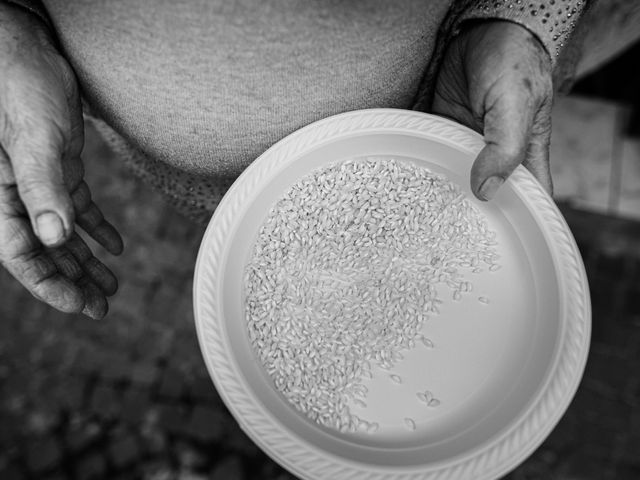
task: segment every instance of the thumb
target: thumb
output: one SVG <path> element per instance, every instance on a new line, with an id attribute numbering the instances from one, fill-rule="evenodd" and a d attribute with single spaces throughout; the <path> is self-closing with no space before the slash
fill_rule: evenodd
<path id="1" fill-rule="evenodd" d="M 480 152 L 471 169 L 470 187 L 478 199 L 486 201 L 492 199 L 499 188 L 523 160 L 525 155 L 534 115 L 534 105 L 527 94 L 514 88 L 502 89 L 500 94 L 486 111 L 483 119 L 485 147 Z"/>
<path id="2" fill-rule="evenodd" d="M 6 149 L 12 164 L 19 195 L 27 210 L 33 230 L 42 243 L 48 247 L 55 247 L 64 243 L 73 230 L 74 220 L 73 205 L 64 181 L 62 162 L 63 140 L 54 128 L 41 127 L 26 137 L 24 128 L 20 130 L 20 134 Z"/>

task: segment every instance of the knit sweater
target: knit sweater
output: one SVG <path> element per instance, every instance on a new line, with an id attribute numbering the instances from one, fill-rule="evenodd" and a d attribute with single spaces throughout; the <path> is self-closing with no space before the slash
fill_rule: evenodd
<path id="1" fill-rule="evenodd" d="M 268 147 L 296 129 L 321 118 L 349 110 L 376 107 L 427 109 L 434 80 L 445 46 L 464 20 L 495 18 L 518 22 L 537 35 L 554 60 L 584 3 L 579 0 L 548 0 L 541 2 L 466 0 L 394 0 L 341 1 L 337 0 L 221 0 L 104 2 L 100 0 L 11 0 L 32 10 L 49 24 L 63 53 L 77 74 L 87 113 L 110 144 L 140 177 L 163 192 L 174 205 L 193 218 L 206 220 L 234 179 Z"/>

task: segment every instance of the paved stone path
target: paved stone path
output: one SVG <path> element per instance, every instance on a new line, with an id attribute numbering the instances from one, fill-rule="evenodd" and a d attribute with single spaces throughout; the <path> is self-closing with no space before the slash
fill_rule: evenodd
<path id="1" fill-rule="evenodd" d="M 196 340 L 191 302 L 193 265 L 204 228 L 191 224 L 166 206 L 157 195 L 138 183 L 90 133 L 85 151 L 89 183 L 94 189 L 94 197 L 125 236 L 126 252 L 117 259 L 102 255 L 120 278 L 120 291 L 112 302 L 110 315 L 102 322 L 62 315 L 36 302 L 6 273 L 0 272 L 0 468 L 1 480 L 42 479 L 201 479 L 224 480 L 294 478 L 264 455 L 242 432 L 220 400 L 206 372 Z M 569 410 L 546 442 L 521 466 L 505 478 L 509 480 L 540 479 L 640 479 L 640 253 L 640 227 L 632 222 L 611 224 L 611 218 L 565 212 L 583 250 L 592 290 L 594 313 L 592 350 L 583 382 Z"/>

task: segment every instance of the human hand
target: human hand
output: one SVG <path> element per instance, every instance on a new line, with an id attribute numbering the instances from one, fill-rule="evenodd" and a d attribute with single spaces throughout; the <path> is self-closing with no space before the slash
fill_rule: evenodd
<path id="1" fill-rule="evenodd" d="M 486 145 L 475 160 L 471 170 L 471 189 L 480 200 L 489 200 L 518 165 L 522 163 L 550 194 L 552 190 L 548 151 L 551 131 L 551 110 L 553 94 L 551 61 L 548 53 L 534 35 L 520 25 L 504 21 L 485 21 L 469 26 L 453 40 L 446 53 L 437 80 L 432 109 L 434 113 L 452 118 L 483 134 Z"/>
<path id="2" fill-rule="evenodd" d="M 84 169 L 80 155 L 84 142 L 84 126 L 77 83 L 71 67 L 56 51 L 42 22 L 30 13 L 14 6 L 0 3 L 0 161 L 0 263 L 37 298 L 64 312 L 81 312 L 94 319 L 103 318 L 108 309 L 107 297 L 117 291 L 117 280 L 111 271 L 95 257 L 87 245 L 74 230 L 75 223 L 111 253 L 119 254 L 123 249 L 122 239 L 114 227 L 105 220 L 100 210 L 92 200 L 88 185 L 83 181 Z"/>

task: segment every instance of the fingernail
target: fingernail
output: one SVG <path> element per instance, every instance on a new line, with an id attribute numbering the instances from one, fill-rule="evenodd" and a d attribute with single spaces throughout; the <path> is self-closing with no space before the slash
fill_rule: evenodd
<path id="1" fill-rule="evenodd" d="M 480 187 L 479 192 L 481 198 L 485 200 L 490 200 L 493 198 L 500 187 L 504 182 L 504 178 L 497 176 L 491 176 L 486 179 Z"/>
<path id="2" fill-rule="evenodd" d="M 59 216 L 52 212 L 46 212 L 39 215 L 36 220 L 37 235 L 44 244 L 48 246 L 51 246 L 56 244 L 62 240 L 64 236 L 64 228 L 61 220 Z"/>

